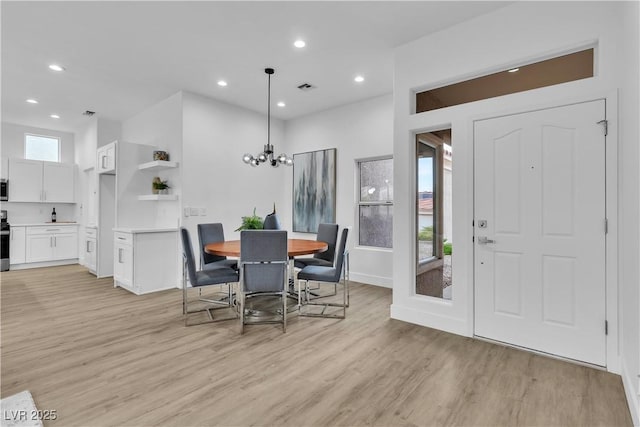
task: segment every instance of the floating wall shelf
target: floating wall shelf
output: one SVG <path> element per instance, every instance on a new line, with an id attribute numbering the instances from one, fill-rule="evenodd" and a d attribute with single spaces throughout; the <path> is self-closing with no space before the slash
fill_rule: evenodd
<path id="1" fill-rule="evenodd" d="M 174 168 L 178 166 L 178 162 L 168 161 L 153 161 L 146 163 L 140 164 L 138 167 L 139 170 L 156 170 Z"/>
<path id="2" fill-rule="evenodd" d="M 138 196 L 138 200 L 145 201 L 169 201 L 178 200 L 178 195 L 174 194 L 168 194 L 170 195 L 162 194 L 153 194 L 149 195 L 142 195 Z"/>

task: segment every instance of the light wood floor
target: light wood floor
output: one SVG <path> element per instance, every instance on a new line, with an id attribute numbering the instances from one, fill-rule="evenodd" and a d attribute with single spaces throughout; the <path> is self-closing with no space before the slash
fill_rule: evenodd
<path id="1" fill-rule="evenodd" d="M 2 397 L 30 389 L 39 410 L 57 410 L 58 420 L 47 425 L 69 426 L 234 425 L 345 426 L 368 425 L 563 426 L 632 425 L 620 378 L 609 373 L 389 319 L 391 290 L 354 284 L 347 320 L 337 320 L 291 317 L 286 335 L 276 325 L 250 326 L 244 336 L 238 336 L 236 322 L 184 327 L 181 312 L 181 294 L 177 289 L 140 297 L 112 287 L 111 279 L 96 280 L 78 265 L 1 273 Z"/>

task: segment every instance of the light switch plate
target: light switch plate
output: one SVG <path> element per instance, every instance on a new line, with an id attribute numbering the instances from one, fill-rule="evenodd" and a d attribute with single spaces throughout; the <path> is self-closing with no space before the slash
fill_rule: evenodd
<path id="1" fill-rule="evenodd" d="M 184 213 L 183 211 L 184 217 L 189 217 L 190 215 L 190 208 L 188 207 L 184 207 Z"/>
<path id="2" fill-rule="evenodd" d="M 199 208 L 199 215 L 202 216 L 206 216 L 207 212 L 206 214 L 206 208 Z"/>
<path id="3" fill-rule="evenodd" d="M 199 209 L 197 208 L 191 207 L 190 210 L 190 216 L 198 216 L 199 212 Z"/>

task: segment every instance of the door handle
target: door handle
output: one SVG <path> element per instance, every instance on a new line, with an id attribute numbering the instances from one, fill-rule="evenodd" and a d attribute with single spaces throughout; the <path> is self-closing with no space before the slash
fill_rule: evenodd
<path id="1" fill-rule="evenodd" d="M 494 240 L 489 239 L 485 236 L 478 236 L 478 244 L 483 245 L 496 243 L 496 241 Z"/>
<path id="2" fill-rule="evenodd" d="M 87 240 L 86 243 L 86 252 L 90 253 L 91 252 L 90 249 L 90 241 Z"/>
<path id="3" fill-rule="evenodd" d="M 120 248 L 118 250 L 118 261 L 119 263 L 123 263 L 122 258 L 122 254 L 123 250 L 124 249 Z"/>
<path id="4" fill-rule="evenodd" d="M 108 156 L 104 155 L 101 158 L 101 166 L 104 170 L 105 169 L 107 168 L 105 164 L 105 159 L 106 161 L 107 157 Z"/>

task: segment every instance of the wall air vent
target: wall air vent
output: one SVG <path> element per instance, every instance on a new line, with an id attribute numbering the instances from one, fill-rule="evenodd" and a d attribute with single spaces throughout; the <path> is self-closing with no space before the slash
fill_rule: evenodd
<path id="1" fill-rule="evenodd" d="M 82 115 L 88 116 L 92 116 L 96 113 L 93 111 L 87 110 L 81 114 L 84 114 Z"/>
<path id="2" fill-rule="evenodd" d="M 305 83 L 298 85 L 297 88 L 303 91 L 309 91 L 315 89 L 316 87 L 308 83 Z"/>

